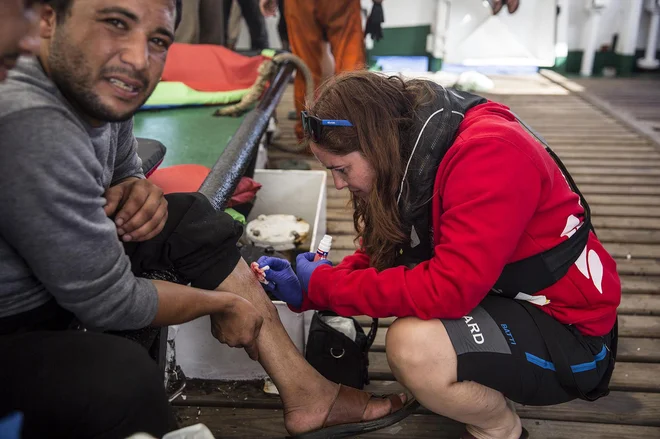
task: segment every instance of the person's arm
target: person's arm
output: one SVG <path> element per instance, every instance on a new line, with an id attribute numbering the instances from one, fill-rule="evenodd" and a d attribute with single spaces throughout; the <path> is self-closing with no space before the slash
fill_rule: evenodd
<path id="1" fill-rule="evenodd" d="M 121 123 L 114 124 L 113 130 L 117 130 L 117 137 L 118 141 L 117 154 L 115 160 L 115 164 L 111 186 L 113 186 L 130 178 L 140 179 L 144 178 L 142 167 L 142 162 L 138 154 L 137 141 L 133 132 L 133 118 L 129 120 Z"/>
<path id="2" fill-rule="evenodd" d="M 149 280 L 135 277 L 132 273 L 129 259 L 117 237 L 115 225 L 104 213 L 102 168 L 94 154 L 94 150 L 83 127 L 58 108 L 39 108 L 13 114 L 0 120 L 0 176 L 0 233 L 25 261 L 37 278 L 61 306 L 70 311 L 89 327 L 120 330 L 141 328 L 151 323 L 157 314 L 158 298 L 155 285 Z"/>
<path id="3" fill-rule="evenodd" d="M 256 361 L 259 357 L 256 341 L 263 323 L 263 317 L 249 301 L 235 294 L 223 291 L 207 291 L 163 281 L 153 280 L 158 292 L 158 306 L 156 315 L 151 324 L 155 326 L 165 326 L 185 323 L 210 314 L 212 327 L 211 332 L 218 341 L 232 347 L 244 348 L 250 357 Z M 236 267 L 228 279 L 232 280 L 238 276 Z"/>
<path id="4" fill-rule="evenodd" d="M 311 278 L 308 294 L 309 302 L 319 309 L 330 309 L 342 315 L 369 315 L 375 317 L 398 316 L 416 316 L 423 319 L 440 318 L 458 318 L 468 313 L 482 300 L 492 287 L 516 248 L 526 226 L 536 210 L 541 194 L 541 175 L 530 159 L 509 142 L 499 138 L 481 137 L 461 146 L 455 145 L 447 155 L 446 182 L 441 194 L 443 211 L 440 221 L 440 230 L 433 231 L 440 239 L 432 259 L 424 262 L 412 269 L 397 267 L 378 272 L 374 269 L 353 270 L 349 268 L 323 266 L 316 269 Z"/>
<path id="5" fill-rule="evenodd" d="M 232 305 L 238 296 L 229 292 L 209 291 L 159 280 L 151 280 L 157 289 L 158 304 L 156 313 L 150 324 L 154 326 L 165 326 L 182 324 L 203 316 L 222 312 Z"/>

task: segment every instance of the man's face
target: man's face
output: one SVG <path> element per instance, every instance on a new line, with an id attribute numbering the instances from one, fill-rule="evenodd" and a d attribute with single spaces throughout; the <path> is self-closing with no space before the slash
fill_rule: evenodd
<path id="1" fill-rule="evenodd" d="M 45 40 L 42 46 L 41 59 L 48 74 L 68 100 L 91 122 L 122 121 L 130 118 L 152 93 L 162 74 L 169 46 L 173 43 L 176 13 L 174 0 L 73 0 L 69 13 L 55 18 L 49 7 L 45 7 L 42 16 L 42 36 Z"/>
<path id="2" fill-rule="evenodd" d="M 30 0 L 0 0 L 0 82 L 6 79 L 8 70 L 14 66 L 19 55 L 37 51 L 39 47 L 39 43 L 38 36 L 36 35 L 38 20 L 37 2 Z"/>

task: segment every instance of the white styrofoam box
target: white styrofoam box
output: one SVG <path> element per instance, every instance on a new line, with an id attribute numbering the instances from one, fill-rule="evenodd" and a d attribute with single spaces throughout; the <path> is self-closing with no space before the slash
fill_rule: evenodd
<path id="1" fill-rule="evenodd" d="M 188 378 L 223 380 L 248 380 L 265 378 L 267 374 L 258 362 L 252 361 L 243 349 L 232 348 L 217 341 L 211 334 L 210 317 L 205 316 L 180 326 L 175 341 L 176 361 Z M 295 345 L 302 354 L 304 347 L 304 337 L 305 333 L 304 320 L 304 315 L 290 311 L 284 302 L 274 302 L 284 326 Z"/>
<path id="2" fill-rule="evenodd" d="M 253 179 L 262 184 L 262 188 L 258 192 L 254 206 L 247 219 L 248 222 L 263 214 L 290 214 L 300 217 L 310 224 L 312 233 L 309 251 L 315 252 L 317 247 L 326 231 L 326 185 L 327 175 L 325 171 L 275 170 L 256 169 Z"/>
<path id="3" fill-rule="evenodd" d="M 301 217 L 311 225 L 311 236 L 310 251 L 315 251 L 326 230 L 326 185 L 327 175 L 325 171 L 267 170 L 256 169 L 253 179 L 262 184 L 248 221 L 261 214 L 287 213 Z M 179 326 L 176 331 L 170 331 L 175 338 L 176 361 L 188 378 L 227 380 L 246 380 L 263 378 L 267 376 L 260 364 L 251 360 L 243 349 L 235 349 L 219 343 L 210 333 L 210 318 L 206 316 Z M 285 328 L 298 350 L 303 353 L 313 312 L 308 312 L 300 314 L 290 311 L 284 302 L 276 301 L 274 303 Z"/>

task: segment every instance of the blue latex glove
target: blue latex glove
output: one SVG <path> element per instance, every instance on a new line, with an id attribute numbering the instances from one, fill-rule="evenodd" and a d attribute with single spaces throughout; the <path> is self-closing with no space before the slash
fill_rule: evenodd
<path id="1" fill-rule="evenodd" d="M 279 299 L 297 308 L 302 305 L 303 297 L 303 292 L 299 280 L 290 263 L 286 260 L 269 256 L 262 256 L 257 261 L 261 269 L 267 265 L 271 268 L 265 271 L 265 276 L 268 283 L 263 285 L 264 289 L 270 292 Z"/>
<path id="2" fill-rule="evenodd" d="M 298 255 L 296 261 L 296 272 L 303 290 L 308 291 L 309 284 L 313 271 L 321 265 L 327 265 L 332 266 L 332 263 L 328 259 L 324 259 L 314 262 L 315 253 L 307 252 Z"/>

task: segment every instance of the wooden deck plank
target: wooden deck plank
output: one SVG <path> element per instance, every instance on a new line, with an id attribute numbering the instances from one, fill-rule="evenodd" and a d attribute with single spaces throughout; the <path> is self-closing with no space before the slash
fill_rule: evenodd
<path id="1" fill-rule="evenodd" d="M 614 229 L 600 228 L 596 230 L 599 240 L 604 243 L 634 243 L 641 244 L 639 243 L 652 244 L 660 244 L 660 230 L 636 230 Z"/>
<path id="2" fill-rule="evenodd" d="M 184 427 L 198 423 L 204 423 L 216 438 L 281 438 L 287 435 L 283 425 L 283 414 L 281 410 L 180 407 L 176 412 Z M 603 424 L 582 422 L 565 422 L 549 420 L 524 418 L 523 425 L 533 438 L 562 439 L 573 437 L 577 434 L 580 439 L 631 439 L 660 437 L 660 428 L 639 426 Z M 432 414 L 415 414 L 392 427 L 375 432 L 357 436 L 355 438 L 388 439 L 394 436 L 398 437 L 426 439 L 454 439 L 460 436 L 464 430 L 463 424 Z"/>
<path id="3" fill-rule="evenodd" d="M 596 144 L 589 142 L 581 143 L 564 143 L 560 145 L 550 145 L 552 150 L 560 154 L 564 151 L 597 152 L 642 152 L 655 154 L 657 151 L 652 144 L 645 140 L 644 140 L 626 142 L 624 146 L 618 142 L 614 142 L 613 144 Z"/>
<path id="4" fill-rule="evenodd" d="M 651 195 L 625 195 L 603 194 L 591 194 L 587 200 L 589 204 L 608 204 L 622 206 L 660 206 L 660 197 Z"/>
<path id="5" fill-rule="evenodd" d="M 622 290 L 624 294 L 647 293 L 652 294 L 656 294 L 660 293 L 660 277 L 656 276 L 635 276 L 621 275 Z"/>
<path id="6" fill-rule="evenodd" d="M 586 196 L 588 201 L 590 196 L 595 194 L 614 195 L 649 195 L 660 196 L 660 186 L 629 185 L 624 186 L 620 185 L 592 184 L 581 184 L 579 187 L 580 191 Z"/>
<path id="7" fill-rule="evenodd" d="M 639 258 L 642 259 L 660 259 L 660 245 L 656 244 L 642 244 L 620 243 L 605 243 L 604 246 L 613 257 L 618 258 L 626 258 L 630 256 L 633 259 Z"/>
<path id="8" fill-rule="evenodd" d="M 638 294 L 624 294 L 617 312 L 621 315 L 649 315 L 660 316 L 660 295 Z"/>
<path id="9" fill-rule="evenodd" d="M 568 167 L 569 172 L 573 175 L 599 175 L 622 176 L 660 176 L 660 169 L 654 168 L 617 167 L 616 166 L 606 167 L 592 167 L 583 165 L 581 166 L 576 166 Z"/>
<path id="10" fill-rule="evenodd" d="M 645 168 L 652 168 L 660 166 L 660 158 L 648 157 L 645 159 L 634 159 L 630 158 L 624 159 L 586 158 L 580 158 L 576 159 L 572 158 L 562 159 L 563 162 L 570 171 L 571 167 L 579 166 L 600 167 L 608 167 Z"/>
<path id="11" fill-rule="evenodd" d="M 597 234 L 600 228 L 609 228 L 614 229 L 618 228 L 625 229 L 637 229 L 660 230 L 660 221 L 656 218 L 638 218 L 618 216 L 599 215 L 592 218 L 592 223 L 596 229 Z"/>
<path id="12" fill-rule="evenodd" d="M 651 185 L 656 186 L 660 184 L 660 179 L 656 176 L 630 175 L 615 175 L 609 174 L 591 175 L 586 174 L 582 175 L 573 175 L 575 181 L 580 188 L 582 184 L 605 184 L 628 185 Z"/>
<path id="13" fill-rule="evenodd" d="M 617 269 L 620 274 L 627 275 L 651 275 L 660 276 L 660 261 L 654 260 L 637 260 L 622 258 L 616 259 Z"/>
<path id="14" fill-rule="evenodd" d="M 626 150 L 606 151 L 599 150 L 597 151 L 587 151 L 576 149 L 569 149 L 558 153 L 559 156 L 562 161 L 582 159 L 590 160 L 594 159 L 599 160 L 611 160 L 615 159 L 626 160 L 643 160 L 645 159 L 660 160 L 660 152 L 646 151 L 630 151 Z"/>

